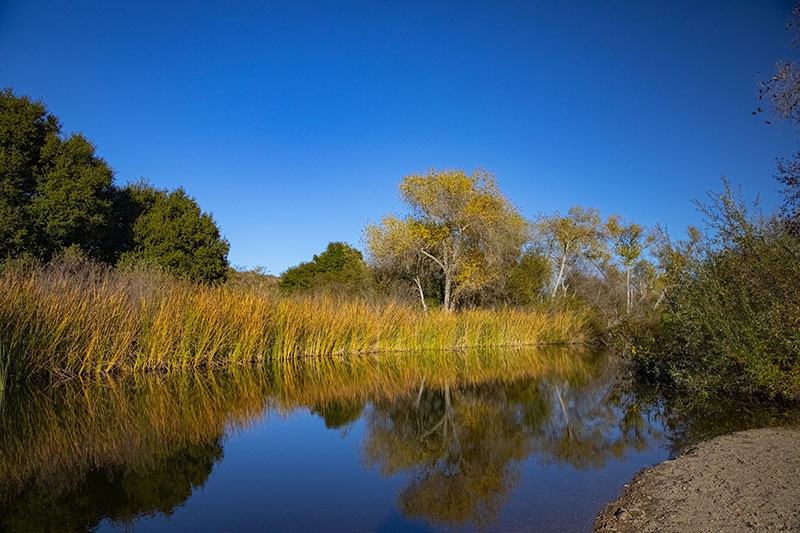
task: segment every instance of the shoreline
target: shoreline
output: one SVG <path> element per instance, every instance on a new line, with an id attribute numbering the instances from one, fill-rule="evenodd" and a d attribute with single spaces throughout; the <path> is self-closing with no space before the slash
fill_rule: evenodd
<path id="1" fill-rule="evenodd" d="M 689 531 L 708 532 L 727 531 L 800 530 L 800 427 L 754 429 L 717 437 L 690 447 L 682 455 L 638 472 L 625 488 L 618 499 L 606 505 L 594 522 L 594 532 L 638 532 Z"/>

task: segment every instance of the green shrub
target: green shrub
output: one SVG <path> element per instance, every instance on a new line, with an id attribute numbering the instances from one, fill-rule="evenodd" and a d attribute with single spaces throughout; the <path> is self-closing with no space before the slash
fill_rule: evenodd
<path id="1" fill-rule="evenodd" d="M 632 351 L 642 373 L 697 394 L 759 396 L 800 401 L 800 242 L 789 233 L 780 219 L 759 217 L 748 214 L 742 203 L 735 198 L 727 184 L 724 193 L 711 195 L 713 205 L 701 207 L 714 231 L 697 253 L 682 263 L 680 270 L 671 272 L 671 284 L 660 320 L 654 328 L 638 332 Z"/>

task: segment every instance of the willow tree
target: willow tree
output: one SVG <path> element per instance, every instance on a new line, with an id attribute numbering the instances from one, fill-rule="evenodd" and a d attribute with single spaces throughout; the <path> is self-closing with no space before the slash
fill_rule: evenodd
<path id="1" fill-rule="evenodd" d="M 389 215 L 378 224 L 365 228 L 365 238 L 371 261 L 376 266 L 393 267 L 412 276 L 423 301 L 423 277 L 430 272 L 441 277 L 443 285 L 442 308 L 449 311 L 465 296 L 502 281 L 521 254 L 528 235 L 528 224 L 500 191 L 494 175 L 481 169 L 477 169 L 469 175 L 460 170 L 429 171 L 425 174 L 414 174 L 404 177 L 399 186 L 402 200 L 409 206 L 411 213 L 404 218 Z"/>

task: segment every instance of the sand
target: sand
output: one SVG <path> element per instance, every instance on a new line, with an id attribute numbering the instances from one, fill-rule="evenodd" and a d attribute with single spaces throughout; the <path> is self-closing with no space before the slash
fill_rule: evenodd
<path id="1" fill-rule="evenodd" d="M 678 457 L 638 473 L 616 501 L 607 505 L 595 522 L 595 532 L 688 532 L 800 531 L 800 428 L 768 428 L 740 432 L 715 438 L 691 447 Z"/>

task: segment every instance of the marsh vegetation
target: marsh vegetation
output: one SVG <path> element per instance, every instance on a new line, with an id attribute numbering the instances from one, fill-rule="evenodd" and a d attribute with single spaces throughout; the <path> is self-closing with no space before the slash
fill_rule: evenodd
<path id="1" fill-rule="evenodd" d="M 390 360 L 393 352 L 428 350 L 451 350 L 489 346 L 580 343 L 589 338 L 588 316 L 579 311 L 551 312 L 512 309 L 494 310 L 473 309 L 458 313 L 438 311 L 425 314 L 410 306 L 394 302 L 342 301 L 331 296 L 315 295 L 288 297 L 268 292 L 262 293 L 229 285 L 199 285 L 177 281 L 155 273 L 121 272 L 92 263 L 67 260 L 34 269 L 8 269 L 0 274 L 0 290 L 5 304 L 0 309 L 0 332 L 11 378 L 15 381 L 45 377 L 50 379 L 124 372 L 182 370 L 252 364 L 279 365 L 292 358 L 307 356 L 355 355 L 381 353 Z M 447 357 L 437 357 L 431 364 L 451 365 Z"/>

